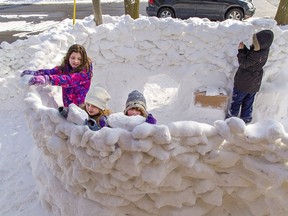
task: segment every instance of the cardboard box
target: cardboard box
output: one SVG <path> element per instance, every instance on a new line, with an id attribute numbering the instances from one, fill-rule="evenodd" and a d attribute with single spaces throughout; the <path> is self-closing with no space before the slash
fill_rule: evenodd
<path id="1" fill-rule="evenodd" d="M 226 109 L 228 100 L 228 96 L 223 94 L 215 95 L 211 96 L 207 96 L 206 93 L 206 91 L 202 92 L 196 92 L 194 93 L 195 99 L 195 105 L 199 105 L 203 107 L 215 108 L 220 109 Z"/>

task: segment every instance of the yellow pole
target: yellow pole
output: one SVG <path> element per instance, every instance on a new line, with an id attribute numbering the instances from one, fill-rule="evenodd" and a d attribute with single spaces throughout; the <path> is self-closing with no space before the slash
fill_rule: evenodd
<path id="1" fill-rule="evenodd" d="M 74 4 L 73 15 L 73 25 L 75 25 L 76 13 L 76 0 L 74 0 Z"/>

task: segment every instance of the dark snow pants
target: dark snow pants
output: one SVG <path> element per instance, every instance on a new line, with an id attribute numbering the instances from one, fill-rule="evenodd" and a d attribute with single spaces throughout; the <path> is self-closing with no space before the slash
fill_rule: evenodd
<path id="1" fill-rule="evenodd" d="M 241 108 L 240 118 L 246 123 L 248 123 L 252 121 L 252 118 L 253 104 L 256 93 L 247 93 L 239 90 L 234 87 L 233 89 L 233 93 L 232 100 L 229 111 L 228 112 L 228 117 L 232 117 L 233 116 L 238 117 L 240 109 Z"/>

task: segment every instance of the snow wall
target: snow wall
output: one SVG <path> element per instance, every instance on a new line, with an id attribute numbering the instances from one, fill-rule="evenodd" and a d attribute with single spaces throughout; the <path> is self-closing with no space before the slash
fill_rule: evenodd
<path id="1" fill-rule="evenodd" d="M 132 119 L 120 113 L 109 116 L 109 123 L 116 128 L 104 128 L 97 132 L 93 132 L 86 126 L 78 125 L 61 117 L 56 109 L 43 106 L 37 94 L 31 93 L 25 100 L 27 119 L 38 148 L 32 154 L 32 166 L 33 174 L 37 181 L 39 194 L 42 204 L 57 215 L 66 216 L 121 215 L 135 215 L 139 216 L 180 215 L 231 215 L 235 216 L 264 215 L 283 216 L 287 214 L 287 182 L 288 174 L 287 169 L 288 137 L 281 123 L 270 121 L 265 123 L 246 126 L 243 121 L 237 118 L 231 118 L 225 121 L 221 120 L 215 121 L 213 125 L 189 121 L 172 122 L 167 125 L 151 125 L 144 122 L 145 118 Z"/>
<path id="2" fill-rule="evenodd" d="M 288 31 L 278 28 L 274 20 L 253 19 L 246 22 L 240 22 L 228 20 L 220 23 L 199 19 L 191 19 L 184 21 L 170 19 L 165 21 L 154 18 L 143 17 L 135 21 L 127 16 L 117 18 L 105 17 L 104 24 L 96 28 L 91 16 L 71 27 L 70 20 L 62 21 L 62 32 L 51 29 L 36 37 L 32 36 L 24 43 L 16 42 L 12 44 L 2 43 L 1 58 L 4 73 L 1 88 L 1 99 L 8 98 L 7 103 L 15 103 L 15 108 L 23 108 L 22 97 L 25 97 L 25 114 L 37 147 L 31 154 L 31 164 L 42 204 L 57 215 L 67 216 L 111 215 L 231 215 L 286 215 L 288 210 L 287 172 L 287 134 L 280 120 L 287 116 L 287 107 L 283 108 L 277 100 L 287 100 L 285 76 L 287 51 Z M 23 88 L 15 83 L 18 77 L 9 75 L 9 71 L 21 71 L 28 68 L 33 69 L 52 67 L 61 60 L 68 47 L 74 43 L 83 43 L 94 62 L 94 73 L 93 84 L 101 83 L 111 95 L 114 101 L 111 105 L 112 110 L 121 111 L 127 95 L 131 89 L 143 89 L 147 83 L 151 85 L 164 80 L 178 90 L 165 105 L 167 108 L 164 114 L 155 100 L 150 101 L 158 120 L 158 125 L 143 124 L 143 119 L 129 120 L 119 113 L 112 115 L 109 121 L 117 127 L 103 129 L 97 132 L 92 132 L 86 127 L 63 119 L 59 114 L 52 96 L 57 95 L 58 89 L 29 87 L 27 96 Z M 238 43 L 245 38 L 249 44 L 254 31 L 266 28 L 274 30 L 275 38 L 265 70 L 270 75 L 264 76 L 263 89 L 256 99 L 257 108 L 263 119 L 273 117 L 274 120 L 268 120 L 246 126 L 240 119 L 234 118 L 223 121 L 224 113 L 220 109 L 219 114 L 208 119 L 196 119 L 197 112 L 211 112 L 193 105 L 193 93 L 196 88 L 204 86 L 231 87 L 232 79 L 237 66 L 236 56 Z M 9 92 L 7 85 L 14 82 L 16 92 Z M 125 68 L 133 67 L 135 74 L 125 74 Z M 182 114 L 168 113 L 177 107 Z M 275 87 L 283 86 L 283 92 L 275 92 Z M 219 79 L 207 79 L 210 73 Z M 114 76 L 120 77 L 117 83 L 112 82 Z M 15 49 L 19 51 L 17 56 L 12 54 Z M 134 82 L 140 75 L 141 81 Z M 194 118 L 198 121 L 186 121 Z M 171 87 L 166 85 L 162 90 Z M 49 57 L 51 64 L 47 63 Z"/>

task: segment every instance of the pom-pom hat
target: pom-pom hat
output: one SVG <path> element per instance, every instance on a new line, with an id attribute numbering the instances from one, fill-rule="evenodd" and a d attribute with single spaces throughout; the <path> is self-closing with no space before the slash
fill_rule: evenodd
<path id="1" fill-rule="evenodd" d="M 144 117 L 147 117 L 146 104 L 146 100 L 142 93 L 136 90 L 135 90 L 130 93 L 129 94 L 127 99 L 125 108 L 124 113 L 126 115 L 129 109 L 135 108 L 139 109 Z"/>

